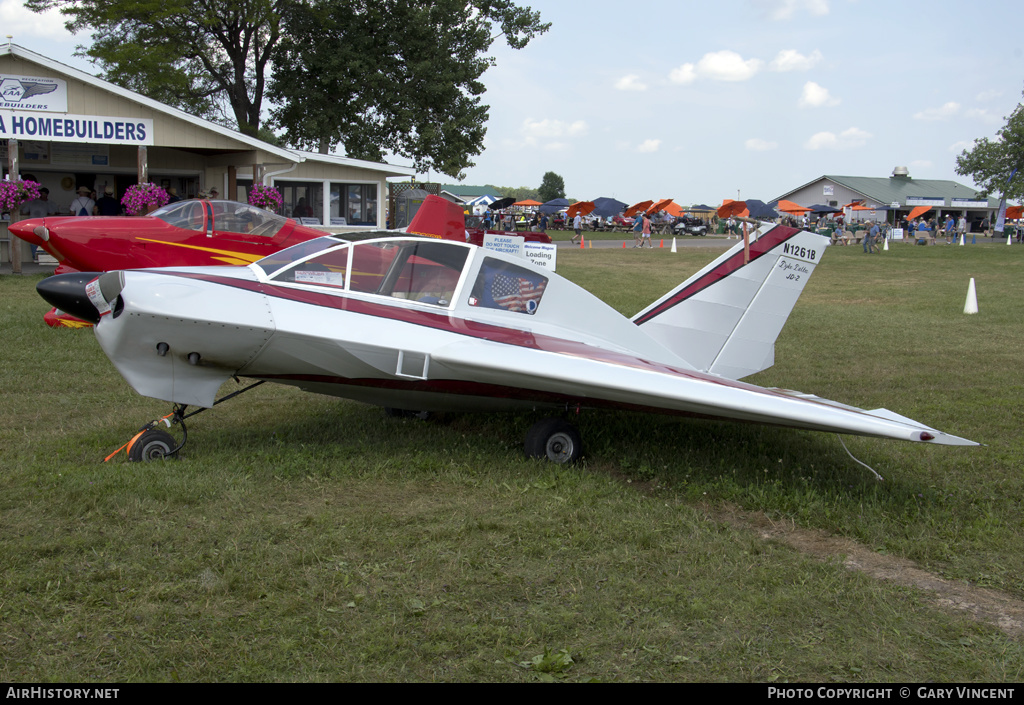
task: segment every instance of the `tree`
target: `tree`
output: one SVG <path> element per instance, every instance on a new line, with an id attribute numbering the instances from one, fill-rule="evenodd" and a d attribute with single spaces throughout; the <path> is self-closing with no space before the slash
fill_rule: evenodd
<path id="1" fill-rule="evenodd" d="M 541 202 L 546 202 L 558 198 L 565 198 L 565 187 L 563 178 L 558 174 L 549 171 L 544 174 L 541 184 L 538 190 Z"/>
<path id="2" fill-rule="evenodd" d="M 418 171 L 435 170 L 459 179 L 482 148 L 489 107 L 481 102 L 485 87 L 479 78 L 495 60 L 485 54 L 495 39 L 503 35 L 510 46 L 519 49 L 550 26 L 540 23 L 539 13 L 504 0 L 434 0 L 428 3 L 403 0 L 282 0 L 282 41 L 274 59 L 271 97 L 278 106 L 272 112 L 274 122 L 285 130 L 285 141 L 305 148 L 326 151 L 341 143 L 349 156 L 380 161 L 386 151 L 412 159 Z"/>
<path id="3" fill-rule="evenodd" d="M 976 139 L 971 150 L 965 150 L 956 158 L 956 172 L 961 175 L 972 177 L 975 183 L 979 185 L 985 197 L 997 192 L 1007 198 L 1024 198 L 1024 107 L 1019 103 L 1004 125 L 997 133 L 995 141 L 984 138 Z M 1015 169 L 1019 171 L 1011 180 L 1010 177 Z"/>
<path id="4" fill-rule="evenodd" d="M 55 7 L 69 18 L 65 25 L 72 33 L 91 29 L 93 44 L 88 47 L 78 46 L 78 55 L 88 57 L 101 67 L 101 78 L 204 118 L 229 123 L 229 114 L 242 132 L 255 136 L 259 130 L 269 61 L 280 38 L 280 23 L 275 0 L 210 0 L 169 3 L 145 0 L 27 0 L 25 5 L 37 13 Z"/>
<path id="5" fill-rule="evenodd" d="M 341 143 L 351 157 L 380 160 L 386 151 L 409 157 L 420 170 L 433 169 L 458 177 L 481 150 L 489 108 L 480 101 L 485 88 L 478 78 L 495 60 L 485 53 L 499 36 L 517 50 L 548 29 L 537 12 L 516 6 L 511 0 L 434 0 L 428 4 L 411 0 L 186 0 L 172 4 L 150 0 L 26 0 L 26 6 L 38 12 L 57 7 L 68 19 L 65 27 L 74 32 L 91 30 L 93 45 L 78 48 L 78 54 L 94 60 L 102 78 L 199 116 L 228 124 L 233 121 L 245 134 L 259 135 L 269 83 L 273 85 L 273 126 L 283 128 L 288 145 L 326 151 Z"/>

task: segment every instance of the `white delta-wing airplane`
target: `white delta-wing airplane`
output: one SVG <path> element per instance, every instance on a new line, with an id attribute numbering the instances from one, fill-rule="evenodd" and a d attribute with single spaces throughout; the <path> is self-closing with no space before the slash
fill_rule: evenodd
<path id="1" fill-rule="evenodd" d="M 762 224 L 745 249 L 742 241 L 630 320 L 577 285 L 524 259 L 456 241 L 375 232 L 358 241 L 330 235 L 299 244 L 244 267 L 181 267 L 60 275 L 40 282 L 38 292 L 56 308 L 93 322 L 101 348 L 137 393 L 174 403 L 174 412 L 163 420 L 184 424 L 187 406 L 212 407 L 221 384 L 235 376 L 274 382 L 381 406 L 393 413 L 605 408 L 676 414 L 947 445 L 977 445 L 884 409 L 865 410 L 789 390 L 760 387 L 737 380 L 773 365 L 775 340 L 829 243 L 823 236 L 782 226 Z M 526 454 L 562 463 L 577 460 L 582 448 L 579 430 L 559 416 L 536 423 L 526 436 Z M 153 421 L 131 440 L 127 457 L 136 461 L 174 455 L 183 445 Z"/>

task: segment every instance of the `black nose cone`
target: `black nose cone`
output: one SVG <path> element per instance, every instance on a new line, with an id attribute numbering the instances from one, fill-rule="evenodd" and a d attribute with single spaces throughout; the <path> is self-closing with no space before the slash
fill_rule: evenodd
<path id="1" fill-rule="evenodd" d="M 77 272 L 52 276 L 40 281 L 36 287 L 40 296 L 57 309 L 92 323 L 98 323 L 100 319 L 99 313 L 86 294 L 86 285 L 102 274 L 95 272 Z"/>

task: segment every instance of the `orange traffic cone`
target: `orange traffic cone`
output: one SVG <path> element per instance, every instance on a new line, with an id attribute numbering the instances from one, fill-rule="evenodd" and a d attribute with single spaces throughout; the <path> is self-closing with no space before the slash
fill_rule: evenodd
<path id="1" fill-rule="evenodd" d="M 581 249 L 585 249 L 585 236 L 581 234 L 580 250 Z"/>
<path id="2" fill-rule="evenodd" d="M 663 237 L 660 241 L 660 248 L 664 248 L 664 240 Z"/>
<path id="3" fill-rule="evenodd" d="M 623 241 L 622 246 L 623 250 L 624 249 L 626 248 L 626 244 L 625 241 Z"/>

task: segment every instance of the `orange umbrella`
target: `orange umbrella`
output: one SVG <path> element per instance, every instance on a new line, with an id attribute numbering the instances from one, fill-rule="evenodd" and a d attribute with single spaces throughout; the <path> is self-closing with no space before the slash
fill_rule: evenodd
<path id="1" fill-rule="evenodd" d="M 592 201 L 582 201 L 574 204 L 570 205 L 567 211 L 567 215 L 574 218 L 577 213 L 581 215 L 586 215 L 593 211 L 596 206 Z"/>
<path id="2" fill-rule="evenodd" d="M 848 207 L 852 207 L 855 209 L 857 208 L 855 207 L 863 203 L 863 199 L 859 199 L 851 202 L 841 207 L 844 209 Z"/>
<path id="3" fill-rule="evenodd" d="M 624 216 L 628 217 L 633 216 L 642 211 L 646 211 L 646 209 L 652 205 L 653 201 L 648 200 L 637 203 L 631 206 L 624 212 Z"/>
<path id="4" fill-rule="evenodd" d="M 852 207 L 852 210 L 859 211 L 867 211 L 876 210 L 875 207 L 865 205 L 857 204 Z"/>
<path id="5" fill-rule="evenodd" d="M 933 206 L 917 206 L 912 209 L 908 216 L 908 220 L 911 220 L 931 210 Z"/>
<path id="6" fill-rule="evenodd" d="M 805 207 L 788 200 L 779 200 L 776 208 L 777 210 L 792 214 L 801 214 L 810 211 L 810 208 Z"/>
<path id="7" fill-rule="evenodd" d="M 538 206 L 542 205 L 541 203 L 530 199 L 526 199 L 528 200 L 519 201 L 512 204 L 514 206 L 520 206 L 527 207 Z"/>
<path id="8" fill-rule="evenodd" d="M 1006 219 L 1015 220 L 1021 218 L 1024 213 L 1024 206 L 1008 206 L 1005 215 Z"/>
<path id="9" fill-rule="evenodd" d="M 672 203 L 672 199 L 670 198 L 668 199 L 663 199 L 654 204 L 647 212 L 649 214 L 654 214 L 660 211 L 665 209 L 668 205 Z"/>
<path id="10" fill-rule="evenodd" d="M 672 202 L 662 210 L 674 217 L 679 217 L 685 214 L 685 209 L 677 204 Z"/>
<path id="11" fill-rule="evenodd" d="M 717 215 L 721 218 L 736 216 L 744 217 L 750 214 L 747 205 L 744 201 L 738 201 L 730 199 L 725 199 L 717 211 Z"/>

